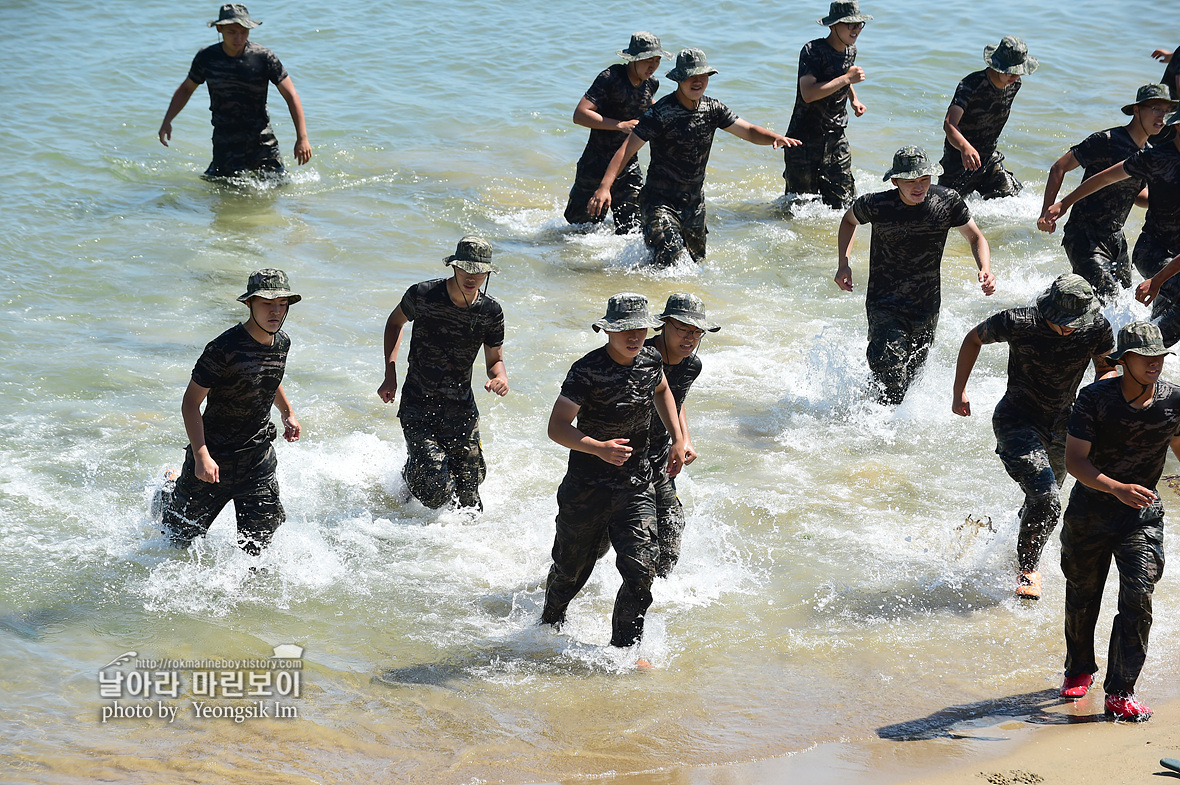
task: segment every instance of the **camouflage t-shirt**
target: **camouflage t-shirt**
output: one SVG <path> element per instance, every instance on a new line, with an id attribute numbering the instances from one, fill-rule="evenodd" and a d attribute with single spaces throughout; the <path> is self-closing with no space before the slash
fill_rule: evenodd
<path id="1" fill-rule="evenodd" d="M 275 334 L 273 345 L 262 345 L 251 336 L 242 324 L 237 324 L 208 343 L 190 375 L 194 383 L 209 390 L 202 416 L 207 447 L 214 458 L 256 448 L 273 441 L 277 433 L 270 414 L 278 388 L 283 379 L 290 340 L 282 330 Z"/>
<path id="2" fill-rule="evenodd" d="M 595 440 L 627 439 L 633 451 L 628 461 L 621 466 L 615 466 L 594 455 L 574 450 L 569 452 L 568 474 L 584 484 L 622 488 L 641 487 L 651 482 L 653 475 L 647 453 L 654 396 L 654 392 L 663 376 L 661 359 L 658 351 L 645 346 L 629 366 L 614 362 L 604 345 L 574 362 L 563 383 L 560 394 L 580 407 L 576 420 L 577 429 Z"/>
<path id="3" fill-rule="evenodd" d="M 963 113 L 958 125 L 959 131 L 978 152 L 982 165 L 986 165 L 995 150 L 1000 135 L 1009 117 L 1013 100 L 1023 84 L 1020 80 L 1003 89 L 997 89 L 988 77 L 988 68 L 967 75 L 958 85 L 950 105 L 962 107 Z M 961 153 L 946 139 L 944 143 L 944 154 L 941 162 L 945 175 L 963 171 Z"/>
<path id="4" fill-rule="evenodd" d="M 585 94 L 585 98 L 591 102 L 604 117 L 622 121 L 637 119 L 652 106 L 654 95 L 658 91 L 659 81 L 655 78 L 649 78 L 637 86 L 632 84 L 625 64 L 614 64 L 600 73 Z M 582 157 L 583 162 L 600 161 L 604 170 L 609 161 L 628 137 L 628 132 L 591 129 Z M 637 155 L 631 161 L 637 160 Z"/>
<path id="5" fill-rule="evenodd" d="M 1180 433 L 1180 388 L 1162 379 L 1157 382 L 1152 403 L 1140 410 L 1132 407 L 1123 396 L 1119 377 L 1094 382 L 1080 391 L 1069 421 L 1068 431 L 1070 435 L 1092 443 L 1088 459 L 1102 473 L 1119 482 L 1137 484 L 1153 490 L 1162 473 L 1171 440 Z M 1074 491 L 1110 497 L 1109 495 L 1078 483 Z"/>
<path id="6" fill-rule="evenodd" d="M 921 317 L 937 312 L 940 306 L 940 269 L 948 229 L 966 225 L 971 218 L 963 198 L 951 189 L 932 184 L 923 203 L 913 206 L 905 204 L 896 188 L 859 197 L 853 204 L 852 211 L 858 223 L 872 225 L 866 307 Z"/>
<path id="7" fill-rule="evenodd" d="M 1057 334 L 1046 323 L 1037 306 L 1007 309 L 990 317 L 979 326 L 976 334 L 984 344 L 1005 342 L 1009 344 L 1008 379 L 1005 395 L 996 409 L 996 414 L 1021 414 L 1049 428 L 1060 414 L 1069 407 L 1093 357 L 1104 356 L 1114 350 L 1114 336 L 1109 322 L 1100 314 L 1094 323 L 1066 335 Z"/>
<path id="8" fill-rule="evenodd" d="M 1145 184 L 1142 178 L 1130 177 L 1082 199 L 1072 207 L 1067 225 L 1074 224 L 1091 230 L 1096 234 L 1113 234 L 1120 231 L 1127 219 L 1136 197 Z M 1112 166 L 1122 162 L 1140 150 L 1125 127 L 1120 126 L 1091 134 L 1084 140 L 1071 148 L 1075 158 L 1084 169 L 1082 182 Z"/>
<path id="9" fill-rule="evenodd" d="M 505 329 L 502 307 L 494 298 L 481 293 L 469 308 L 460 308 L 452 302 L 446 288 L 447 279 L 441 278 L 415 284 L 406 291 L 399 306 L 407 319 L 415 324 L 411 335 L 407 370 L 398 417 L 404 420 L 428 420 L 439 417 L 448 419 L 477 413 L 477 408 L 471 386 L 473 365 L 482 346 L 499 347 L 504 343 Z"/>
<path id="10" fill-rule="evenodd" d="M 796 97 L 787 135 L 793 138 L 804 139 L 841 132 L 848 124 L 847 103 L 851 89 L 846 85 L 830 95 L 810 103 L 805 101 L 796 81 Z M 797 79 L 810 74 L 821 84 L 843 75 L 854 65 L 857 51 L 855 46 L 848 46 L 844 52 L 838 52 L 824 37 L 806 43 L 800 52 Z"/>
<path id="11" fill-rule="evenodd" d="M 201 49 L 194 58 L 187 77 L 197 84 L 208 83 L 212 124 L 216 130 L 226 132 L 260 132 L 270 123 L 266 107 L 268 82 L 277 85 L 287 78 L 288 74 L 275 54 L 269 49 L 248 41 L 243 51 L 238 57 L 231 57 L 225 53 L 220 43 Z"/>
<path id="12" fill-rule="evenodd" d="M 694 354 L 683 359 L 677 365 L 663 364 L 663 372 L 674 398 L 677 412 L 681 411 L 686 396 L 690 388 L 702 371 L 702 361 Z M 669 435 L 653 403 L 652 408 L 650 454 L 654 456 L 662 454 L 667 448 L 669 441 Z M 646 340 L 645 346 L 656 348 L 656 337 Z M 664 330 L 673 330 L 667 326 Z M 653 467 L 655 471 L 661 467 Z"/>
<path id="13" fill-rule="evenodd" d="M 1163 246 L 1172 247 L 1180 244 L 1180 152 L 1172 141 L 1157 147 L 1148 148 L 1134 154 L 1124 161 L 1124 168 L 1129 177 L 1145 180 L 1148 187 L 1148 207 L 1144 222 L 1143 231 L 1152 234 Z"/>
<path id="14" fill-rule="evenodd" d="M 1177 48 L 1173 53 L 1169 62 L 1161 78 L 1161 83 L 1166 85 L 1169 90 L 1170 96 L 1173 100 L 1180 99 L 1180 93 L 1177 92 L 1177 78 L 1180 77 L 1180 48 Z"/>
<path id="15" fill-rule="evenodd" d="M 657 101 L 641 118 L 633 132 L 652 147 L 647 179 L 644 189 L 681 201 L 698 197 L 701 192 L 715 131 L 727 128 L 739 119 L 729 108 L 715 99 L 703 95 L 695 111 L 685 108 L 673 93 Z"/>

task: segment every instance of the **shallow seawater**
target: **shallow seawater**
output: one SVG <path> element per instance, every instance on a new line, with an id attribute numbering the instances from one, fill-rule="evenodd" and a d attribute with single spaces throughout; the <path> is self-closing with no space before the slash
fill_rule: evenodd
<path id="1" fill-rule="evenodd" d="M 963 335 L 994 310 L 1030 303 L 1067 265 L 1057 239 L 1035 231 L 1045 172 L 1070 143 L 1123 120 L 1117 109 L 1163 70 L 1146 55 L 1166 42 L 1134 7 L 1112 23 L 1105 4 L 1076 2 L 1065 27 L 1057 10 L 1005 3 L 878 2 L 859 46 L 868 114 L 850 125 L 859 190 L 877 191 L 894 149 L 910 143 L 938 152 L 941 118 L 958 79 L 981 66 L 982 46 L 1017 33 L 1043 63 L 1020 93 L 1003 140 L 1024 195 L 968 205 L 992 246 L 998 293 L 982 297 L 966 242 L 952 233 L 943 268 L 943 313 L 927 369 L 900 408 L 886 409 L 867 399 L 863 297 L 869 232 L 862 228 L 853 260 L 856 293 L 834 287 L 838 214 L 811 200 L 788 205 L 782 197 L 781 154 L 719 133 L 708 174 L 709 256 L 701 266 L 650 270 L 641 239 L 566 227 L 561 208 L 586 133 L 569 122 L 576 100 L 634 29 L 656 30 L 669 50 L 700 45 L 718 70 L 708 91 L 753 122 L 785 130 L 799 46 L 819 34 L 824 5 L 779 7 L 477 2 L 307 8 L 289 2 L 250 7 L 266 23 L 251 36 L 283 58 L 305 104 L 315 159 L 284 182 L 206 183 L 210 133 L 203 89 L 176 120 L 170 148 L 160 147 L 154 131 L 196 48 L 213 42 L 208 9 L 148 1 L 137 6 L 135 27 L 105 4 L 65 0 L 39 8 L 38 38 L 55 58 L 11 57 L 0 83 L 4 100 L 0 246 L 0 675 L 5 779 L 40 782 L 119 781 L 525 783 L 613 778 L 629 782 L 773 781 L 775 760 L 804 761 L 831 777 L 898 776 L 917 767 L 903 740 L 938 737 L 1034 706 L 1061 678 L 1063 585 L 1055 539 L 1044 555 L 1045 600 L 1029 606 L 1012 598 L 1018 492 L 995 456 L 989 416 L 1004 389 L 1006 352 L 987 346 L 971 380 L 972 419 L 950 413 L 954 361 Z M 610 555 L 600 564 L 559 635 L 538 625 L 565 452 L 545 437 L 547 415 L 570 363 L 602 341 L 589 328 L 613 292 L 640 291 L 657 305 L 678 289 L 699 294 L 723 329 L 701 345 L 705 371 L 688 398 L 693 441 L 701 456 L 678 483 L 688 516 L 682 561 L 670 579 L 657 581 L 646 637 L 636 651 L 609 649 L 609 614 L 619 580 Z M 304 300 L 291 310 L 287 386 L 305 438 L 276 446 L 287 522 L 258 564 L 235 548 L 230 511 L 188 553 L 170 551 L 147 514 L 162 474 L 182 461 L 181 394 L 203 345 L 244 315 L 237 302 L 249 271 L 267 265 L 286 269 Z M 399 502 L 405 448 L 394 409 L 378 400 L 383 322 L 409 284 L 446 273 L 441 261 L 468 231 L 488 235 L 504 272 L 490 281 L 507 314 L 510 394 L 502 400 L 477 389 L 488 470 L 482 516 Z M 297 718 L 199 718 L 189 669 L 178 697 L 120 700 L 121 705 L 177 707 L 176 718 L 107 718 L 98 674 L 134 669 L 115 658 L 198 660 L 264 659 L 284 643 L 303 647 L 300 696 L 284 698 Z M 1139 691 L 1152 698 L 1174 696 L 1180 594 L 1170 572 L 1158 587 L 1152 649 Z M 294 140 L 284 105 L 271 91 L 271 116 L 287 157 Z M 1146 312 L 1128 297 L 1106 310 L 1115 327 Z M 0 7 L 7 29 L 28 27 L 22 3 Z M 207 704 L 248 706 L 249 699 L 213 698 Z M 1143 220 L 1136 209 L 1127 230 L 1133 241 Z"/>

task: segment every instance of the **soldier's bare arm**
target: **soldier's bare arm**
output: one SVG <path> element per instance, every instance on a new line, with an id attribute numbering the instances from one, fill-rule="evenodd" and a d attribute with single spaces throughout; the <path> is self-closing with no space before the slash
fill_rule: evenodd
<path id="1" fill-rule="evenodd" d="M 600 113 L 598 106 L 584 96 L 579 101 L 573 113 L 573 122 L 578 125 L 595 130 L 630 132 L 638 122 L 638 119 L 622 121 L 606 117 Z"/>
<path id="2" fill-rule="evenodd" d="M 164 146 L 168 146 L 168 142 L 171 138 L 172 132 L 171 122 L 185 106 L 199 85 L 187 77 L 175 91 L 158 132 L 159 140 Z"/>
<path id="3" fill-rule="evenodd" d="M 990 269 L 990 247 L 985 237 L 972 219 L 958 229 L 971 246 L 973 256 L 979 270 L 978 277 L 983 293 L 987 296 L 993 295 L 996 288 L 996 280 Z"/>
<path id="4" fill-rule="evenodd" d="M 509 392 L 509 387 L 505 364 L 503 358 L 503 346 L 489 346 L 485 344 L 484 349 L 485 363 L 488 379 L 484 386 L 485 391 L 493 392 L 502 397 Z"/>
<path id="5" fill-rule="evenodd" d="M 961 345 L 957 360 L 953 391 L 952 411 L 960 416 L 971 417 L 970 402 L 965 390 L 968 380 L 980 353 L 983 343 L 980 335 L 982 324 L 971 330 L 965 337 Z"/>
<path id="6" fill-rule="evenodd" d="M 672 441 L 667 468 L 668 477 L 675 477 L 680 471 L 684 464 L 685 438 L 680 428 L 674 398 L 665 378 L 661 376 L 661 380 L 654 392 L 654 400 L 657 411 Z"/>
<path id="7" fill-rule="evenodd" d="M 1055 228 L 1055 222 L 1048 220 L 1047 215 L 1048 209 L 1056 200 L 1065 175 L 1080 165 L 1071 149 L 1055 162 L 1050 169 L 1043 198 L 1042 213 L 1037 222 L 1038 230 L 1052 233 Z"/>
<path id="8" fill-rule="evenodd" d="M 186 431 L 194 458 L 195 472 L 198 479 L 210 483 L 217 483 L 219 479 L 219 467 L 208 451 L 200 407 L 210 392 L 210 388 L 205 388 L 190 380 L 183 397 L 181 409 Z"/>
<path id="9" fill-rule="evenodd" d="M 588 213 L 592 216 L 604 215 L 611 205 L 611 188 L 626 162 L 641 149 L 645 142 L 632 131 L 611 160 L 598 189 L 590 199 L 587 206 Z"/>
<path id="10" fill-rule="evenodd" d="M 1066 466 L 1069 473 L 1075 476 L 1077 480 L 1087 486 L 1113 495 L 1126 505 L 1135 509 L 1143 509 L 1155 501 L 1155 494 L 1149 489 L 1133 483 L 1121 483 L 1099 472 L 1088 457 L 1093 443 L 1068 435 L 1066 447 Z M 1174 450 L 1176 443 L 1175 438 L 1172 443 Z"/>
<path id="11" fill-rule="evenodd" d="M 852 273 L 850 267 L 850 252 L 855 239 L 856 229 L 860 224 L 850 207 L 845 213 L 840 224 L 838 235 L 838 266 L 834 280 L 840 289 L 851 292 L 853 288 Z"/>
<path id="12" fill-rule="evenodd" d="M 294 148 L 294 155 L 300 166 L 305 164 L 312 158 L 312 151 L 308 138 L 302 104 L 291 78 L 288 76 L 276 86 L 287 104 L 296 133 L 296 142 Z"/>
<path id="13" fill-rule="evenodd" d="M 408 320 L 399 305 L 387 319 L 384 334 L 384 378 L 376 393 L 386 403 L 392 402 L 396 396 L 397 386 L 396 361 L 399 353 L 403 334 L 403 329 Z"/>
<path id="14" fill-rule="evenodd" d="M 580 410 L 580 406 L 564 396 L 559 395 L 553 406 L 549 420 L 547 433 L 551 440 L 569 449 L 593 455 L 612 465 L 621 466 L 628 460 L 633 450 L 628 444 L 629 439 L 615 439 L 604 441 L 595 440 L 585 435 L 573 425 L 573 421 Z"/>

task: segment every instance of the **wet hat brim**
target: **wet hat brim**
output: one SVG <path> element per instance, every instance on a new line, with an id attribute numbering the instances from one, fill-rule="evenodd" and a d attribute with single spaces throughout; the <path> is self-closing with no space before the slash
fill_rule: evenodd
<path id="1" fill-rule="evenodd" d="M 681 70 L 678 67 L 666 73 L 666 78 L 678 83 L 693 77 L 701 75 L 711 76 L 717 74 L 717 70 L 707 66 Z"/>
<path id="2" fill-rule="evenodd" d="M 214 20 L 207 23 L 209 27 L 215 27 L 232 24 L 238 24 L 247 29 L 252 29 L 258 27 L 262 22 L 247 18 L 245 19 L 236 17 L 232 18 Z"/>
<path id="3" fill-rule="evenodd" d="M 1176 353 L 1166 348 L 1152 348 L 1140 346 L 1141 347 L 1128 347 L 1111 353 L 1107 358 L 1110 362 L 1116 362 L 1129 353 L 1138 354 L 1142 356 L 1149 357 L 1168 355 Z"/>
<path id="4" fill-rule="evenodd" d="M 1009 66 L 1001 67 L 993 63 L 995 53 L 999 47 L 994 45 L 985 46 L 984 57 L 985 64 L 991 69 L 1001 73 L 1012 75 L 1032 75 L 1039 67 L 1039 61 L 1034 57 L 1027 55 L 1023 62 Z"/>
<path id="5" fill-rule="evenodd" d="M 470 260 L 461 259 L 453 255 L 444 259 L 444 265 L 459 268 L 470 274 L 499 273 L 501 269 L 496 265 L 489 262 L 481 262 Z"/>
<path id="6" fill-rule="evenodd" d="M 818 20 L 817 23 L 823 26 L 832 26 L 836 24 L 845 23 L 852 24 L 860 22 L 866 22 L 873 19 L 872 15 L 861 14 L 845 15 L 839 18 L 825 17 Z"/>
<path id="7" fill-rule="evenodd" d="M 674 57 L 670 52 L 660 49 L 637 53 L 631 53 L 624 50 L 618 50 L 616 54 L 626 62 L 635 62 L 655 58 L 666 58 L 670 59 Z"/>
<path id="8" fill-rule="evenodd" d="M 289 299 L 289 306 L 301 301 L 302 296 L 288 290 L 260 289 L 259 290 L 245 293 L 236 299 L 240 302 L 245 303 L 252 297 L 259 297 L 263 299 L 272 300 L 283 298 L 285 297 Z"/>
<path id="9" fill-rule="evenodd" d="M 914 169 L 896 171 L 891 168 L 883 177 L 883 181 L 888 181 L 892 179 L 915 180 L 925 176 L 939 176 L 943 174 L 943 169 L 939 163 L 931 163 L 925 167 L 921 167 Z"/>
<path id="10" fill-rule="evenodd" d="M 594 331 L 619 332 L 638 329 L 656 329 L 662 326 L 663 322 L 649 316 L 633 316 L 620 319 L 611 320 L 604 317 L 594 322 L 591 326 Z"/>
<path id="11" fill-rule="evenodd" d="M 1045 292 L 1038 297 L 1036 303 L 1043 318 L 1047 321 L 1062 327 L 1075 329 L 1090 325 L 1096 321 L 1099 309 L 1096 301 L 1092 302 L 1090 308 L 1082 314 L 1071 314 L 1061 310 L 1053 303 L 1050 292 Z"/>
<path id="12" fill-rule="evenodd" d="M 1153 96 L 1153 97 L 1140 101 L 1135 102 L 1125 105 L 1121 109 L 1122 113 L 1129 116 L 1133 115 L 1133 110 L 1135 106 L 1140 106 L 1147 103 L 1158 100 L 1164 100 L 1169 102 L 1169 111 L 1175 111 L 1180 102 L 1176 100 L 1166 98 L 1159 96 Z"/>
<path id="13" fill-rule="evenodd" d="M 657 317 L 661 324 L 664 324 L 666 319 L 675 319 L 698 329 L 710 332 L 716 332 L 722 328 L 718 325 L 707 322 L 704 317 L 700 314 L 689 313 L 680 311 L 666 311 Z"/>

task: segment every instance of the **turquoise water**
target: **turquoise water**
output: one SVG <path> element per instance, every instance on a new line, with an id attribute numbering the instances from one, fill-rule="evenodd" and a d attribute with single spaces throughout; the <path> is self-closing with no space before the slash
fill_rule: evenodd
<path id="1" fill-rule="evenodd" d="M 882 763 L 897 777 L 919 764 L 877 730 L 961 705 L 1054 688 L 1060 678 L 1063 587 L 1055 541 L 1045 555 L 1046 600 L 1031 608 L 1011 598 L 1018 493 L 994 456 L 989 413 L 1004 389 L 1005 352 L 986 348 L 969 387 L 976 416 L 964 421 L 949 412 L 953 362 L 963 333 L 996 309 L 1027 303 L 1067 266 L 1056 240 L 1034 230 L 1047 166 L 1088 132 L 1124 122 L 1117 109 L 1163 70 L 1147 55 L 1161 40 L 1152 5 L 1080 2 L 1063 9 L 1011 3 L 870 3 L 858 61 L 869 77 L 857 91 L 870 110 L 849 128 L 858 187 L 875 191 L 895 149 L 909 143 L 939 149 L 941 119 L 955 85 L 1005 33 L 1023 36 L 1043 66 L 1023 87 L 1003 139 L 1013 171 L 1030 187 L 1018 198 L 969 205 L 992 246 L 998 294 L 982 298 L 962 238 L 948 241 L 941 325 L 926 374 L 895 412 L 865 402 L 863 294 L 843 295 L 833 284 L 838 213 L 810 203 L 782 219 L 780 154 L 719 133 L 708 172 L 709 257 L 701 268 L 646 271 L 639 239 L 570 231 L 560 214 L 586 131 L 569 122 L 577 98 L 634 29 L 656 30 L 668 49 L 699 45 L 719 71 L 708 91 L 748 120 L 783 131 L 789 117 L 798 47 L 819 34 L 824 5 L 526 3 L 250 5 L 265 24 L 251 36 L 281 56 L 303 99 L 315 157 L 283 187 L 207 184 L 209 123 L 203 89 L 174 123 L 172 147 L 160 147 L 154 132 L 195 50 L 216 40 L 205 25 L 216 5 L 3 3 L 0 24 L 26 42 L 0 75 L 1 212 L 0 377 L 0 721 L 6 779 L 57 783 L 83 780 L 529 782 L 603 777 L 652 782 L 761 781 L 757 762 L 793 755 L 840 782 Z M 636 290 L 659 302 L 676 289 L 700 294 L 724 330 L 703 343 L 704 374 L 688 400 L 698 460 L 679 484 L 689 516 L 682 563 L 670 580 L 657 582 L 647 635 L 638 653 L 606 648 L 617 576 L 609 560 L 600 565 L 561 635 L 537 628 L 564 452 L 545 437 L 545 421 L 568 365 L 602 340 L 587 329 L 612 292 Z M 277 447 L 287 522 L 263 560 L 270 574 L 256 576 L 234 545 L 229 514 L 188 554 L 169 552 L 153 529 L 146 507 L 163 470 L 178 465 L 185 442 L 179 399 L 203 344 L 243 316 L 235 300 L 252 268 L 282 266 L 306 299 L 291 311 L 287 386 L 305 437 Z M 441 260 L 467 231 L 491 237 L 504 272 L 490 284 L 508 314 L 509 397 L 479 394 L 489 474 L 479 519 L 397 502 L 404 448 L 394 409 L 378 401 L 383 321 L 409 283 L 444 274 Z M 306 647 L 299 720 L 199 720 L 184 706 L 176 720 L 101 720 L 98 671 L 125 651 L 163 658 L 261 658 L 286 642 Z M 1180 596 L 1170 572 L 1158 588 L 1152 648 L 1140 690 L 1149 701 L 1175 695 Z M 284 105 L 272 91 L 271 114 L 288 160 L 294 139 Z M 1117 325 L 1144 311 L 1127 300 L 1107 310 Z M 863 283 L 869 243 L 863 229 L 852 265 Z M 636 655 L 656 667 L 635 673 Z"/>

